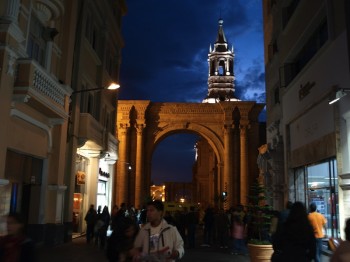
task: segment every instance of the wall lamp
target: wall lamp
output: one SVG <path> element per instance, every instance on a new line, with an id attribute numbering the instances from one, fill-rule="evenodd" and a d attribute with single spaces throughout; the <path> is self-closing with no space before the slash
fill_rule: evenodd
<path id="1" fill-rule="evenodd" d="M 329 100 L 329 104 L 332 104 L 336 102 L 346 95 L 348 91 L 349 92 L 350 92 L 350 88 L 340 88 L 336 86 L 337 87 L 334 87 L 330 95 Z"/>
<path id="2" fill-rule="evenodd" d="M 96 88 L 86 89 L 77 90 L 72 92 L 72 95 L 78 93 L 86 92 L 91 91 L 104 90 L 108 89 L 106 90 L 115 90 L 120 88 L 120 85 L 116 83 L 112 82 L 109 86 L 105 87 Z"/>

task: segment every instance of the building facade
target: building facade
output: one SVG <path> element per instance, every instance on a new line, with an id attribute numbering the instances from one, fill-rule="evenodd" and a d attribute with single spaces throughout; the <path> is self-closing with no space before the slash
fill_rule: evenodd
<path id="1" fill-rule="evenodd" d="M 124 1 L 63 1 L 59 0 L 41 1 L 4 0 L 0 4 L 0 98 L 0 115 L 3 123 L 0 132 L 0 214 L 4 215 L 13 212 L 21 213 L 25 220 L 29 235 L 38 242 L 54 245 L 70 239 L 72 235 L 75 211 L 78 211 L 80 221 L 89 204 L 107 204 L 111 198 L 106 191 L 112 187 L 113 168 L 111 167 L 116 159 L 117 143 L 114 137 L 114 122 L 116 94 L 103 91 L 75 93 L 77 90 L 99 88 L 119 79 L 120 51 L 123 45 L 120 29 L 122 16 L 126 9 Z M 84 231 L 84 224 L 80 222 L 79 232 Z"/>
<path id="2" fill-rule="evenodd" d="M 343 227 L 345 218 L 349 217 L 349 178 L 350 168 L 349 164 L 350 106 L 350 96 L 345 96 L 336 103 L 329 104 L 330 97 L 339 89 L 349 87 L 350 82 L 349 65 L 349 1 L 303 1 L 295 0 L 283 1 L 263 0 L 264 22 L 264 35 L 267 109 L 267 141 L 272 159 L 269 172 L 272 178 L 275 195 L 275 208 L 282 209 L 286 200 L 301 201 L 308 205 L 312 202 L 316 202 L 319 212 L 324 214 L 328 218 L 327 235 L 337 237 L 343 233 Z"/>

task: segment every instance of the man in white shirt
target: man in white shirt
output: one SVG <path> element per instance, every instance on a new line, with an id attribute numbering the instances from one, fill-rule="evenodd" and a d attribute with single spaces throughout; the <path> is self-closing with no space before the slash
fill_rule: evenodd
<path id="1" fill-rule="evenodd" d="M 163 219 L 164 209 L 163 202 L 158 200 L 147 203 L 147 219 L 148 223 L 143 227 L 140 230 L 134 242 L 134 261 L 140 261 L 144 260 L 151 261 L 164 261 L 171 262 L 181 258 L 184 254 L 184 242 L 176 227 L 169 224 Z"/>

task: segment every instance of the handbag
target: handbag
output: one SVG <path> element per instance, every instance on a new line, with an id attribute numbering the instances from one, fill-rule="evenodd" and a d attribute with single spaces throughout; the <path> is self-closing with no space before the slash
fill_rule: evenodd
<path id="1" fill-rule="evenodd" d="M 331 237 L 330 239 L 329 237 L 328 243 L 329 249 L 334 252 L 338 247 L 342 241 L 340 238 L 335 238 Z"/>

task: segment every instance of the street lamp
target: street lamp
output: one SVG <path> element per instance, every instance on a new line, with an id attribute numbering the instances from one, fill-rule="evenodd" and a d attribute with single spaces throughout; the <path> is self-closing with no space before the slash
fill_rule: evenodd
<path id="1" fill-rule="evenodd" d="M 89 89 L 85 89 L 77 90 L 72 92 L 72 95 L 78 93 L 86 92 L 91 91 L 104 90 L 108 89 L 106 90 L 115 90 L 120 88 L 120 85 L 118 83 L 112 82 L 109 86 L 105 87 L 93 88 Z"/>
<path id="2" fill-rule="evenodd" d="M 347 95 L 347 92 L 350 92 L 350 89 L 348 88 L 340 88 L 336 86 L 332 91 L 329 98 L 329 104 L 332 104 L 336 102 L 346 95 Z"/>

